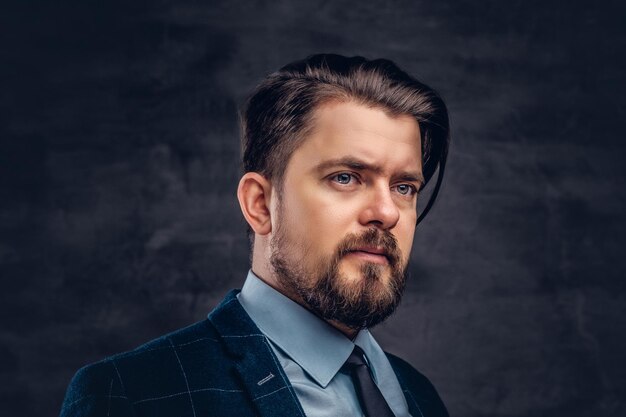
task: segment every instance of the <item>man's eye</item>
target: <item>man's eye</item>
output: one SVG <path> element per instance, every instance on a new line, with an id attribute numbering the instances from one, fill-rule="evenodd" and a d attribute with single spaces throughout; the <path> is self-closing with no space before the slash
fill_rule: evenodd
<path id="1" fill-rule="evenodd" d="M 411 185 L 405 184 L 399 184 L 401 185 L 397 185 L 396 188 L 399 193 L 403 195 L 411 195 L 415 193 L 415 189 Z"/>
<path id="2" fill-rule="evenodd" d="M 334 176 L 334 178 L 338 183 L 343 184 L 349 184 L 351 181 L 353 177 L 351 174 L 346 173 L 342 173 Z"/>

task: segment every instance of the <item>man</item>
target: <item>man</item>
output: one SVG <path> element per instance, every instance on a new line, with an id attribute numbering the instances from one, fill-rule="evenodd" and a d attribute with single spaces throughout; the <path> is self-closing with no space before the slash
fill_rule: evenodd
<path id="1" fill-rule="evenodd" d="M 242 116 L 244 173 L 237 191 L 241 210 L 248 223 L 252 250 L 252 268 L 241 291 L 232 291 L 204 321 L 162 337 L 132 351 L 117 355 L 79 370 L 69 386 L 61 416 L 395 416 L 448 416 L 446 409 L 429 381 L 400 358 L 384 353 L 368 330 L 388 317 L 400 302 L 415 227 L 431 207 L 443 177 L 448 145 L 448 120 L 444 102 L 428 87 L 411 78 L 390 61 L 328 55 L 316 55 L 288 65 L 264 80 L 250 98 Z M 419 192 L 438 170 L 434 192 L 418 218 L 417 201 Z"/>

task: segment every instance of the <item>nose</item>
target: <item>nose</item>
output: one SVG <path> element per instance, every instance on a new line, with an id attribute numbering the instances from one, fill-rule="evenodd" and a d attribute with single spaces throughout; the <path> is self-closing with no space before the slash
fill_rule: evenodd
<path id="1" fill-rule="evenodd" d="M 373 225 L 384 230 L 393 228 L 398 222 L 400 215 L 400 211 L 396 203 L 392 197 L 391 191 L 388 186 L 381 186 L 373 189 L 368 194 L 364 209 L 361 211 L 359 220 L 361 224 L 368 226 Z"/>

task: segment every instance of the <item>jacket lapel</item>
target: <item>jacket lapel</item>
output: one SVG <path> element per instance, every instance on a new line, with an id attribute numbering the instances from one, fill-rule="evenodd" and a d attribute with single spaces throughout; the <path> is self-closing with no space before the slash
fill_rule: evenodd
<path id="1" fill-rule="evenodd" d="M 237 299 L 238 290 L 233 290 L 225 298 L 220 305 L 213 310 L 208 318 L 220 334 L 223 345 L 231 357 L 234 365 L 234 369 L 260 414 L 265 417 L 290 415 L 304 417 L 305 415 L 293 389 L 286 376 L 268 341 L 245 311 Z"/>
<path id="2" fill-rule="evenodd" d="M 409 412 L 410 415 L 414 417 L 424 417 L 424 416 L 413 396 L 407 388 L 401 382 L 401 386 L 408 406 Z"/>
<path id="3" fill-rule="evenodd" d="M 409 409 L 409 414 L 414 417 L 424 417 L 421 409 L 417 403 L 414 397 L 411 393 L 410 388 L 404 378 L 402 370 L 399 363 L 398 364 L 393 356 L 387 353 L 386 354 L 397 378 Z"/>

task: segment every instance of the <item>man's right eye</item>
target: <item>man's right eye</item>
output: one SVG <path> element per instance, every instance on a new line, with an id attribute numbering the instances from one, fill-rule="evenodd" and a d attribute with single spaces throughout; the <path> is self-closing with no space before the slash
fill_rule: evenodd
<path id="1" fill-rule="evenodd" d="M 335 175 L 333 178 L 335 181 L 341 184 L 349 184 L 353 177 L 354 176 L 348 173 L 342 173 Z"/>

